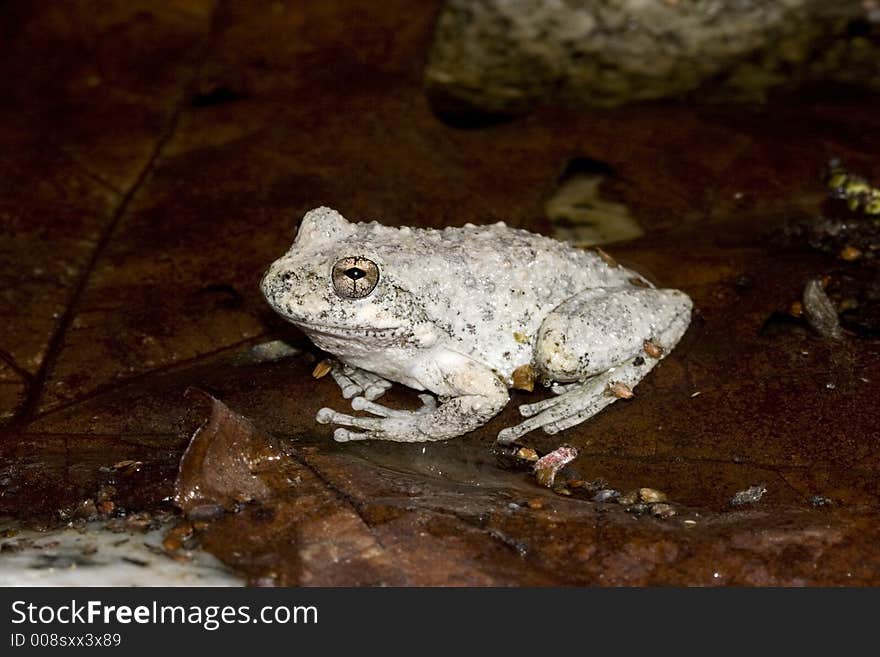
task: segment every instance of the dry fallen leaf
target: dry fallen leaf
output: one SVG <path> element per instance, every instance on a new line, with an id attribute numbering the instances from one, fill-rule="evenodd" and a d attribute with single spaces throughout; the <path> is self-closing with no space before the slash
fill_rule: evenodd
<path id="1" fill-rule="evenodd" d="M 283 455 L 245 491 L 207 476 L 198 494 L 217 504 L 215 519 L 192 521 L 202 545 L 255 582 L 347 584 L 872 584 L 880 583 L 880 461 L 875 436 L 880 417 L 880 354 L 876 339 L 820 340 L 798 322 L 776 320 L 809 278 L 870 263 L 869 252 L 848 263 L 832 252 L 780 251 L 765 236 L 789 216 L 820 216 L 825 192 L 817 180 L 828 152 L 840 153 L 875 180 L 880 170 L 863 146 L 880 140 L 880 114 L 870 102 L 774 103 L 745 114 L 738 107 L 652 104 L 592 115 L 552 108 L 483 129 L 450 129 L 424 100 L 422 63 L 435 29 L 434 4 L 354 1 L 266 20 L 259 13 L 197 2 L 185 21 L 175 8 L 116 3 L 95 20 L 67 3 L 18 3 L 0 8 L 0 20 L 28 26 L 0 44 L 0 72 L 7 111 L 0 126 L 0 317 L 0 512 L 46 524 L 103 509 L 125 510 L 133 528 L 149 527 L 149 512 L 165 507 L 189 438 L 208 413 L 181 392 L 198 386 L 274 437 Z M 682 342 L 639 386 L 639 396 L 555 437 L 535 432 L 523 438 L 543 454 L 565 442 L 582 451 L 579 477 L 608 481 L 597 501 L 552 495 L 552 511 L 530 512 L 520 503 L 544 495 L 528 473 L 499 469 L 490 450 L 498 431 L 520 420 L 516 405 L 531 396 L 517 391 L 497 420 L 465 438 L 426 445 L 337 445 L 313 417 L 318 408 L 343 404 L 333 381 L 312 379 L 309 358 L 239 358 L 274 339 L 308 350 L 308 341 L 268 311 L 256 285 L 267 265 L 288 247 L 301 213 L 322 203 L 391 224 L 432 227 L 503 219 L 510 225 L 544 232 L 542 204 L 571 160 L 587 156 L 624 175 L 608 180 L 609 191 L 638 217 L 646 237 L 614 248 L 616 258 L 662 286 L 686 290 L 699 310 Z M 699 524 L 673 523 L 647 513 L 636 521 L 610 499 L 647 481 L 669 495 L 681 516 L 699 513 Z M 757 480 L 774 494 L 731 513 L 729 499 Z M 100 43 L 101 76 L 89 74 L 82 45 Z M 367 14 L 354 58 L 345 48 L 352 20 Z M 414 408 L 412 394 L 397 387 L 386 393 L 390 405 Z M 254 68 L 253 43 L 272 67 Z M 126 459 L 143 464 L 132 472 L 112 468 Z M 116 492 L 96 503 L 100 488 L 110 483 Z M 835 505 L 814 507 L 815 498 L 834 497 Z M 752 285 L 740 289 L 733 282 L 746 273 Z M 822 148 L 815 148 L 816 125 L 822 125 Z M 247 460 L 231 470 L 249 473 Z M 697 404 L 686 396 L 704 390 Z"/>
<path id="2" fill-rule="evenodd" d="M 329 374 L 332 369 L 333 365 L 332 361 L 328 359 L 325 359 L 318 362 L 315 367 L 312 373 L 313 378 L 318 379 L 322 378 L 328 374 Z"/>

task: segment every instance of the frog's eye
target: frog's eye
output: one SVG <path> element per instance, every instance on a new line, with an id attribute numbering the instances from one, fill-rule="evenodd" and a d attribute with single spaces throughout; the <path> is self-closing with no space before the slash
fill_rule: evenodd
<path id="1" fill-rule="evenodd" d="M 356 299 L 368 296 L 377 285 L 379 277 L 379 270 L 376 264 L 370 260 L 362 257 L 348 257 L 338 260 L 334 265 L 332 271 L 332 281 L 335 291 L 340 297 Z"/>

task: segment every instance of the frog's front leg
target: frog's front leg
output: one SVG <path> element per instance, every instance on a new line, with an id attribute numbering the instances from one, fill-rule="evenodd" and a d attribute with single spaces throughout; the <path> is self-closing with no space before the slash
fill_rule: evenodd
<path id="1" fill-rule="evenodd" d="M 442 401 L 438 406 L 431 395 L 420 395 L 424 406 L 417 411 L 392 409 L 362 397 L 352 399 L 352 408 L 370 413 L 376 417 L 352 416 L 323 407 L 317 414 L 317 422 L 338 424 L 362 430 L 356 431 L 339 427 L 334 432 L 334 438 L 338 441 L 377 439 L 401 442 L 419 442 L 449 439 L 474 430 L 496 415 L 507 403 L 509 396 L 504 382 L 490 369 L 463 355 L 443 347 L 437 347 L 422 355 L 414 361 L 407 378 L 418 382 L 426 389 L 441 397 Z"/>
<path id="2" fill-rule="evenodd" d="M 563 383 L 557 396 L 535 403 L 520 406 L 520 413 L 530 419 L 498 433 L 498 442 L 508 443 L 537 428 L 554 433 L 578 424 L 593 416 L 618 398 L 611 389 L 612 384 L 620 383 L 631 389 L 677 344 L 689 325 L 692 305 L 688 296 L 677 290 L 627 287 L 589 290 L 564 302 L 545 318 L 538 335 L 533 365 L 544 378 Z"/>

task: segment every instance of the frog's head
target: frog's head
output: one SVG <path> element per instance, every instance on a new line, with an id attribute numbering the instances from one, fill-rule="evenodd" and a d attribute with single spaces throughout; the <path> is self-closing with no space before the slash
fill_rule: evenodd
<path id="1" fill-rule="evenodd" d="M 356 345 L 375 347 L 413 341 L 424 342 L 428 337 L 419 325 L 425 325 L 424 314 L 415 297 L 394 282 L 394 276 L 386 270 L 386 259 L 382 254 L 392 249 L 396 230 L 375 224 L 357 224 L 348 222 L 335 210 L 323 207 L 310 211 L 304 216 L 293 244 L 287 253 L 272 264 L 262 279 L 261 289 L 269 304 L 283 317 L 301 328 L 322 348 L 336 353 Z"/>

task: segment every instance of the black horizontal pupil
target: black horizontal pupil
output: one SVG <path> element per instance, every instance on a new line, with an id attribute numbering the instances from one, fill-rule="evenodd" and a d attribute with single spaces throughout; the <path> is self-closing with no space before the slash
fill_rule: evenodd
<path id="1" fill-rule="evenodd" d="M 346 276 L 353 280 L 358 280 L 366 276 L 366 271 L 356 267 L 352 267 L 345 270 L 344 272 Z"/>

